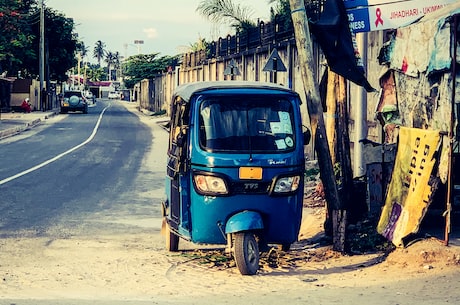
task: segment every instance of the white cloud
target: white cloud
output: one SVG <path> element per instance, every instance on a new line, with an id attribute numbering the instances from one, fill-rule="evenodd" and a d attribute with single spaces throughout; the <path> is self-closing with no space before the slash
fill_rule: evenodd
<path id="1" fill-rule="evenodd" d="M 143 28 L 143 32 L 147 35 L 148 38 L 153 39 L 158 37 L 158 32 L 156 28 L 145 28 L 144 30 Z"/>

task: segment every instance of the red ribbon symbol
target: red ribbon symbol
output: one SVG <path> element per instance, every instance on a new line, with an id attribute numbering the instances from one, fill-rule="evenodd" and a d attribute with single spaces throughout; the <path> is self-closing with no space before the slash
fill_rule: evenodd
<path id="1" fill-rule="evenodd" d="M 383 19 L 381 17 L 382 14 L 380 8 L 377 8 L 376 12 L 376 16 L 377 18 L 375 22 L 375 26 L 377 27 L 379 23 L 383 26 Z"/>

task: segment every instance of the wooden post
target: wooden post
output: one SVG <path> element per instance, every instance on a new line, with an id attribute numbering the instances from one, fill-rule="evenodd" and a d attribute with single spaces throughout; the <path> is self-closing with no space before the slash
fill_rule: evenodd
<path id="1" fill-rule="evenodd" d="M 317 152 L 321 178 L 325 191 L 326 202 L 330 206 L 332 210 L 340 210 L 341 206 L 338 194 L 337 186 L 334 175 L 326 133 L 321 102 L 315 68 L 315 62 L 312 55 L 313 55 L 307 16 L 303 0 L 290 0 L 291 15 L 293 22 L 297 49 L 300 63 L 301 73 L 307 99 L 307 105 L 310 121 L 313 139 L 315 139 L 315 148 Z M 343 236 L 336 236 L 341 234 L 333 234 L 333 246 L 336 251 L 344 252 L 345 247 Z M 333 229 L 333 233 L 340 231 Z"/>
<path id="2" fill-rule="evenodd" d="M 454 113 L 455 115 L 456 96 L 455 92 L 456 84 L 456 79 L 457 71 L 456 67 L 457 49 L 458 51 L 457 42 L 458 40 L 456 32 L 458 27 L 458 18 L 456 15 L 453 22 L 451 26 L 451 33 L 453 49 L 451 69 L 452 80 L 451 111 L 451 119 L 449 132 L 448 137 L 450 141 L 449 149 L 448 164 L 448 178 L 447 183 L 446 206 L 446 211 L 444 212 L 445 220 L 445 236 L 444 243 L 447 247 L 449 244 L 449 236 L 451 229 L 451 222 L 452 200 L 452 187 L 453 179 L 452 175 L 453 149 L 452 147 L 454 143 L 454 129 L 455 120 Z"/>
<path id="3" fill-rule="evenodd" d="M 347 103 L 347 97 L 346 82 L 343 76 L 336 75 L 338 80 L 336 89 L 337 95 L 337 127 L 338 159 L 340 163 L 341 174 L 340 175 L 342 191 L 340 194 L 341 207 L 337 210 L 333 211 L 333 219 L 337 222 L 333 229 L 336 229 L 345 243 L 346 233 L 346 228 L 349 217 L 349 210 L 352 197 L 352 193 L 354 189 L 350 153 L 350 143 L 348 123 L 349 119 Z"/>
<path id="4" fill-rule="evenodd" d="M 338 78 L 336 73 L 332 72 L 328 66 L 327 71 L 327 77 L 326 109 L 327 107 L 326 116 L 326 132 L 328 140 L 330 153 L 331 157 L 331 163 L 334 165 L 336 162 L 337 140 L 336 128 L 337 108 L 336 87 Z"/>

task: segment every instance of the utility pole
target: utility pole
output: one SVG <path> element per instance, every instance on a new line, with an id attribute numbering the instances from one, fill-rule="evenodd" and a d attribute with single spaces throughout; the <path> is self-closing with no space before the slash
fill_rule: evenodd
<path id="1" fill-rule="evenodd" d="M 44 66 L 45 61 L 44 42 L 45 41 L 44 36 L 44 0 L 40 0 L 40 27 L 39 48 L 39 79 L 40 83 L 39 100 L 39 104 L 38 106 L 39 110 L 42 110 L 43 104 L 43 100 L 45 97 L 43 96 L 44 82 L 45 68 L 44 70 L 45 64 Z"/>
<path id="2" fill-rule="evenodd" d="M 81 68 L 80 66 L 82 61 L 81 52 L 78 52 L 77 55 L 78 64 L 77 67 L 78 86 L 78 90 L 82 89 L 81 88 Z"/>
<path id="3" fill-rule="evenodd" d="M 364 144 L 360 141 L 367 138 L 367 94 L 363 87 L 357 85 L 353 85 L 354 91 L 356 95 L 355 101 L 356 105 L 355 120 L 355 130 L 356 138 L 355 136 L 354 155 L 354 172 L 356 177 L 361 177 L 366 175 L 366 166 L 364 158 Z M 359 50 L 363 59 L 363 63 L 366 63 L 367 55 L 367 48 L 368 44 L 367 37 L 367 33 L 360 33 L 356 35 L 356 39 Z M 365 70 L 368 67 L 364 64 Z"/>
<path id="4" fill-rule="evenodd" d="M 345 247 L 344 231 L 340 231 L 343 221 L 343 215 L 340 210 L 342 210 L 333 168 L 331 158 L 323 115 L 323 110 L 314 66 L 315 66 L 311 44 L 310 33 L 305 5 L 303 0 L 290 0 L 291 15 L 294 27 L 295 37 L 301 69 L 301 73 L 304 85 L 308 110 L 312 132 L 312 137 L 315 141 L 315 148 L 317 152 L 321 178 L 325 191 L 326 201 L 328 205 L 328 210 L 333 211 L 333 215 L 327 215 L 332 218 L 333 249 L 344 253 Z"/>

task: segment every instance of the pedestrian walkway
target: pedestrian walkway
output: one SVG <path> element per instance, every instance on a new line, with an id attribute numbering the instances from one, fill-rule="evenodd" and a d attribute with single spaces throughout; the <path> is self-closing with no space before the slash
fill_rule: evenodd
<path id="1" fill-rule="evenodd" d="M 45 120 L 59 113 L 58 108 L 53 110 L 49 110 L 44 112 L 40 111 L 35 111 L 28 113 L 16 112 L 0 113 L 0 139 L 12 136 L 40 124 Z"/>

